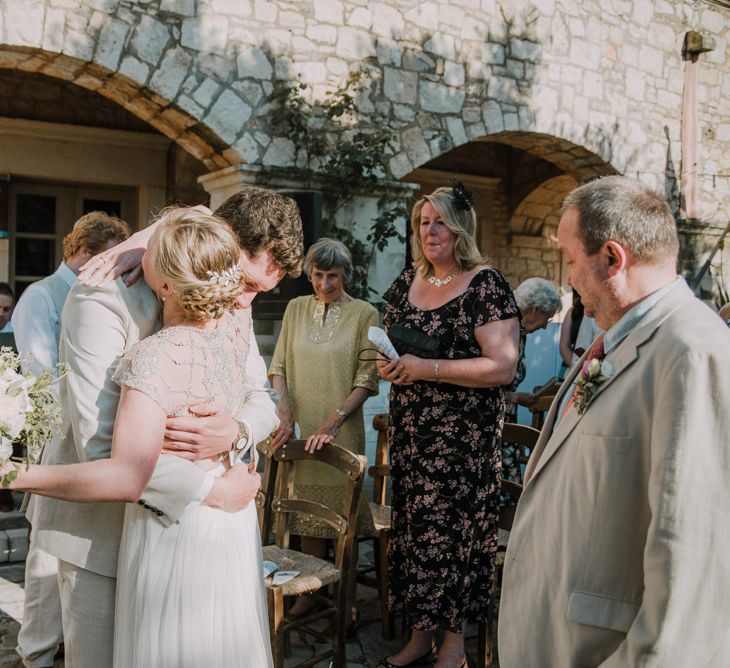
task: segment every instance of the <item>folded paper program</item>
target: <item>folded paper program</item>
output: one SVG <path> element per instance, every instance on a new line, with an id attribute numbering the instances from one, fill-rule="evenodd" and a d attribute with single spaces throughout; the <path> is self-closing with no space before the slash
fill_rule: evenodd
<path id="1" fill-rule="evenodd" d="M 371 325 L 368 329 L 368 338 L 375 346 L 379 352 L 390 360 L 400 358 L 392 343 L 383 329 Z"/>

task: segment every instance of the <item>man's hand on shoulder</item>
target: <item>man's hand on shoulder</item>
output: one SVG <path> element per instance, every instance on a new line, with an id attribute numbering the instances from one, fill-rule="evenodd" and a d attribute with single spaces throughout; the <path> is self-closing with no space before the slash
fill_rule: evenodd
<path id="1" fill-rule="evenodd" d="M 216 479 L 210 492 L 203 502 L 204 505 L 230 512 L 237 512 L 247 507 L 250 502 L 254 500 L 261 486 L 260 475 L 256 473 L 254 464 L 238 464 L 229 469 L 224 475 Z"/>
<path id="2" fill-rule="evenodd" d="M 191 416 L 172 416 L 167 419 L 165 435 L 162 452 L 168 454 L 172 454 L 193 461 L 215 457 L 221 453 L 229 450 L 236 439 L 239 428 L 238 423 L 219 405 L 214 403 L 190 405 L 189 411 Z"/>

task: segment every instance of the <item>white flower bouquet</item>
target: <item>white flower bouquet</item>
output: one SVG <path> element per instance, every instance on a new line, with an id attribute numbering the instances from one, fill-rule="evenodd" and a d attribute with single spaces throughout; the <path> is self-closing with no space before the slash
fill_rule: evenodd
<path id="1" fill-rule="evenodd" d="M 28 456 L 13 460 L 25 463 L 26 467 L 38 461 L 45 445 L 56 433 L 61 422 L 60 413 L 60 404 L 52 388 L 56 381 L 50 369 L 46 369 L 39 377 L 21 371 L 21 357 L 9 347 L 1 347 L 0 352 L 0 466 L 4 466 L 12 457 L 14 441 L 19 441 L 25 444 Z M 13 470 L 2 475 L 1 483 L 4 488 L 16 477 L 17 472 Z M 60 374 L 64 371 L 59 364 Z"/>

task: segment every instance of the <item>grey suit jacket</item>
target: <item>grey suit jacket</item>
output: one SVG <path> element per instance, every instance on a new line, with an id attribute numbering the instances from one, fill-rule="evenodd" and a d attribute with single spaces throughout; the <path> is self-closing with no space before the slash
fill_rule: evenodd
<path id="1" fill-rule="evenodd" d="M 91 288 L 77 283 L 70 291 L 62 316 L 60 359 L 69 365 L 69 373 L 63 378 L 60 389 L 63 412 L 63 437 L 48 446 L 43 462 L 60 464 L 81 462 L 108 457 L 111 451 L 113 429 L 121 388 L 110 379 L 121 356 L 138 341 L 154 332 L 159 326 L 157 299 L 142 281 L 128 288 L 119 280 L 101 288 Z M 32 518 L 39 548 L 75 565 L 109 577 L 116 577 L 117 557 L 122 528 L 125 503 L 75 503 L 51 499 L 43 505 L 43 511 Z M 140 503 L 167 525 L 179 521 L 190 504 L 201 502 L 207 486 L 204 469 L 172 455 L 161 455 Z M 266 438 L 278 424 L 274 406 L 264 386 L 266 379 L 265 366 L 252 335 L 247 366 L 247 389 L 243 412 L 236 417 L 249 421 L 255 443 Z"/>
<path id="2" fill-rule="evenodd" d="M 525 485 L 507 547 L 499 619 L 499 663 L 506 668 L 601 666 L 615 668 L 638 666 L 662 668 L 730 665 L 730 472 L 730 331 L 681 281 L 667 293 L 607 357 L 615 373 L 602 385 L 582 417 L 572 410 L 555 426 L 556 412 L 580 365 L 566 379 L 554 401 L 525 474 Z"/>

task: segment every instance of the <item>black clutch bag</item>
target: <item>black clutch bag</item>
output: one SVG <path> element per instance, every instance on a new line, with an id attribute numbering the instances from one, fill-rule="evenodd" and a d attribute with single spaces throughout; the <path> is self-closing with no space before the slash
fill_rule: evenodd
<path id="1" fill-rule="evenodd" d="M 388 331 L 388 336 L 399 355 L 410 354 L 423 358 L 430 359 L 435 359 L 439 357 L 439 352 L 440 342 L 438 338 L 430 336 L 418 331 L 410 329 L 400 324 L 393 324 Z"/>

